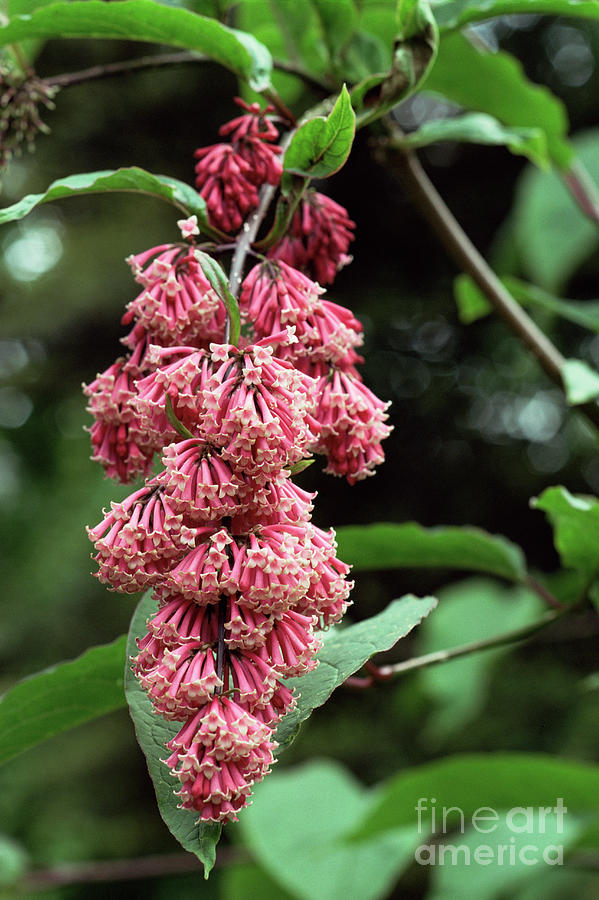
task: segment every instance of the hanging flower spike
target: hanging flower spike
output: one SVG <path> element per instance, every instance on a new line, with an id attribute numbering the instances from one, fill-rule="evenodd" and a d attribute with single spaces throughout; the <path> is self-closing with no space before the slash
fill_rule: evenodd
<path id="1" fill-rule="evenodd" d="M 90 433 L 93 453 L 92 459 L 101 463 L 107 475 L 124 483 L 130 482 L 139 474 L 146 476 L 150 471 L 154 450 L 152 443 L 148 441 L 139 421 L 134 405 L 136 396 L 135 381 L 145 369 L 145 349 L 141 343 L 137 351 L 127 358 L 120 358 L 88 385 L 82 385 L 84 393 L 89 399 L 87 410 L 96 418 L 94 424 L 87 429 Z"/>
<path id="2" fill-rule="evenodd" d="M 212 366 L 210 357 L 205 351 L 183 346 L 164 348 L 152 344 L 148 354 L 149 361 L 154 367 L 154 372 L 136 382 L 137 395 L 134 403 L 141 425 L 157 449 L 161 449 L 181 436 L 168 418 L 166 402 L 167 395 L 170 400 L 175 416 L 189 430 L 196 430 L 197 416 L 196 408 L 197 404 L 196 391 L 202 390 L 212 373 Z"/>
<path id="3" fill-rule="evenodd" d="M 309 189 L 305 195 L 293 217 L 288 234 L 270 249 L 267 255 L 271 258 L 281 260 L 302 271 L 321 284 L 329 284 L 333 282 L 338 271 L 352 260 L 347 251 L 354 237 L 355 223 L 350 219 L 346 209 L 325 195 Z"/>
<path id="4" fill-rule="evenodd" d="M 241 514 L 257 503 L 267 505 L 268 495 L 266 488 L 258 484 L 243 472 L 234 470 L 226 460 L 222 459 L 220 449 L 201 439 L 194 438 L 171 444 L 164 449 L 163 462 L 166 471 L 159 477 L 174 509 L 184 514 L 189 521 L 212 521 Z"/>
<path id="5" fill-rule="evenodd" d="M 145 659 L 137 657 L 134 661 L 134 670 L 142 687 L 147 693 L 153 704 L 155 712 L 168 720 L 183 720 L 194 715 L 198 707 L 211 700 L 216 687 L 222 688 L 222 681 L 216 673 L 216 656 L 214 648 L 201 641 L 187 642 L 175 647 L 164 646 L 156 661 L 149 665 L 144 665 Z"/>
<path id="6" fill-rule="evenodd" d="M 245 320 L 252 325 L 256 339 L 267 337 L 291 325 L 295 326 L 296 344 L 277 352 L 281 357 L 294 362 L 301 357 L 307 357 L 311 363 L 318 360 L 337 362 L 353 354 L 352 358 L 357 359 L 354 348 L 361 345 L 363 326 L 347 308 L 320 298 L 325 290 L 301 272 L 280 260 L 274 261 L 269 260 L 254 267 L 243 282 L 240 297 L 240 310 Z"/>
<path id="7" fill-rule="evenodd" d="M 265 481 L 274 473 L 292 465 L 306 455 L 318 425 L 312 414 L 317 401 L 315 381 L 299 372 L 290 364 L 274 356 L 269 341 L 262 341 L 240 350 L 229 345 L 210 345 L 214 372 L 197 395 L 198 430 L 208 439 L 222 447 L 222 458 L 230 461 L 234 468 L 254 477 L 263 476 Z M 291 339 L 286 332 L 274 336 L 270 341 L 284 345 Z"/>
<path id="8" fill-rule="evenodd" d="M 165 762 L 181 783 L 179 794 L 181 807 L 199 812 L 199 821 L 236 821 L 238 811 L 247 804 L 252 785 L 259 781 L 268 773 L 273 762 L 273 751 L 277 745 L 272 739 L 272 730 L 228 696 L 217 695 L 186 722 L 166 747 L 173 752 Z"/>
<path id="9" fill-rule="evenodd" d="M 390 404 L 382 401 L 362 383 L 359 373 L 354 370 L 343 371 L 333 367 L 328 374 L 319 379 L 320 401 L 317 416 L 322 429 L 315 450 L 328 456 L 327 473 L 346 477 L 350 485 L 374 473 L 374 468 L 385 461 L 381 443 L 390 433 L 393 427 L 385 424 L 388 417 L 386 411 Z"/>
<path id="10" fill-rule="evenodd" d="M 127 305 L 127 312 L 123 315 L 122 324 L 127 325 L 134 321 L 148 332 L 156 344 L 167 346 L 190 344 L 197 347 L 207 343 L 222 335 L 226 318 L 226 312 L 223 305 L 210 285 L 194 255 L 192 250 L 174 245 L 163 245 L 127 258 L 136 279 L 144 288 L 143 292 Z M 197 217 L 181 221 L 182 230 L 188 237 L 197 232 Z"/>
<path id="11" fill-rule="evenodd" d="M 182 524 L 182 517 L 172 510 L 160 484 L 154 479 L 120 503 L 111 503 L 111 510 L 95 528 L 87 530 L 90 540 L 94 542 L 97 553 L 93 558 L 100 565 L 96 576 L 114 590 L 130 593 L 158 583 L 163 579 L 164 575 L 195 541 L 198 532 Z"/>
<path id="12" fill-rule="evenodd" d="M 219 134 L 230 137 L 231 144 L 220 143 L 196 150 L 195 157 L 198 161 L 195 167 L 197 189 L 206 201 L 209 216 L 214 225 L 227 233 L 236 233 L 241 227 L 245 218 L 259 205 L 258 189 L 265 183 L 278 184 L 282 173 L 282 164 L 279 158 L 281 148 L 271 143 L 278 138 L 278 131 L 266 116 L 273 108 L 267 107 L 262 113 L 258 104 L 247 105 L 237 97 L 236 102 L 248 113 L 230 121 L 221 127 Z"/>

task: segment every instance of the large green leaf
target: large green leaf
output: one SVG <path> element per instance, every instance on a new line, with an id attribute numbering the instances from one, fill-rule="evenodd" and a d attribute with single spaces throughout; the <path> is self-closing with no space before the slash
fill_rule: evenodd
<path id="1" fill-rule="evenodd" d="M 437 0 L 433 7 L 435 16 L 441 31 L 459 28 L 470 23 L 496 16 L 518 14 L 542 14 L 576 16 L 599 19 L 599 0 Z"/>
<path id="2" fill-rule="evenodd" d="M 455 842 L 453 836 L 425 846 L 425 850 L 419 852 L 419 861 L 435 859 L 432 875 L 432 888 L 426 900 L 445 900 L 456 897 L 462 900 L 503 900 L 507 897 L 514 898 L 515 891 L 537 881 L 540 871 L 560 865 L 569 849 L 578 843 L 585 829 L 585 821 L 571 813 L 556 814 L 534 809 L 511 818 L 508 810 L 497 812 L 499 821 L 489 823 L 477 819 L 477 827 L 466 827 Z M 483 829 L 494 828 L 490 833 L 480 832 L 481 824 Z M 525 817 L 527 830 L 520 829 Z"/>
<path id="3" fill-rule="evenodd" d="M 434 615 L 425 620 L 419 630 L 417 641 L 417 655 L 426 654 L 503 634 L 513 629 L 519 629 L 540 619 L 546 608 L 539 596 L 524 588 L 505 587 L 494 581 L 481 577 L 458 582 L 438 591 L 439 607 Z M 427 745 L 436 746 L 449 735 L 464 727 L 484 707 L 492 668 L 498 657 L 510 651 L 514 645 L 507 645 L 480 653 L 473 653 L 445 663 L 441 666 L 431 666 L 421 670 L 418 677 L 421 685 L 434 704 L 426 724 L 425 737 Z"/>
<path id="4" fill-rule="evenodd" d="M 220 234 L 208 224 L 205 201 L 192 187 L 170 176 L 158 176 L 136 167 L 125 168 L 74 175 L 54 181 L 44 193 L 27 195 L 19 201 L 0 210 L 0 224 L 20 219 L 27 215 L 35 207 L 48 202 L 78 195 L 111 192 L 130 192 L 143 194 L 170 202 L 186 216 L 194 214 L 198 219 L 198 224 L 202 231 L 210 235 Z"/>
<path id="5" fill-rule="evenodd" d="M 511 217 L 510 236 L 524 275 L 550 292 L 561 293 L 568 279 L 599 245 L 599 231 L 596 224 L 588 219 L 576 204 L 559 176 L 554 172 L 543 172 L 530 168 L 525 171 L 519 181 Z M 578 157 L 595 183 L 599 182 L 599 130 L 592 130 L 577 136 L 573 141 Z"/>
<path id="6" fill-rule="evenodd" d="M 436 607 L 438 601 L 433 597 L 418 598 L 409 594 L 401 599 L 395 600 L 384 610 L 376 616 L 349 627 L 333 629 L 325 634 L 323 647 L 318 656 L 320 666 L 300 678 L 287 679 L 287 685 L 298 690 L 299 698 L 296 708 L 286 715 L 277 729 L 276 738 L 282 750 L 294 739 L 302 722 L 309 717 L 314 709 L 324 704 L 334 690 L 363 665 L 372 655 L 388 649 L 408 633 Z"/>
<path id="7" fill-rule="evenodd" d="M 345 839 L 356 823 L 366 816 L 376 803 L 376 794 L 366 789 L 341 764 L 323 760 L 308 763 L 296 769 L 275 772 L 257 788 L 254 802 L 239 821 L 245 843 L 263 868 L 295 897 L 304 900 L 376 900 L 387 896 L 399 874 L 412 863 L 415 848 L 420 841 L 414 821 L 407 826 L 359 843 L 349 844 Z"/>
<path id="8" fill-rule="evenodd" d="M 286 151 L 283 164 L 285 173 L 307 177 L 324 178 L 333 174 L 343 166 L 351 150 L 355 132 L 355 116 L 347 89 L 344 86 L 332 110 L 326 118 L 319 116 L 308 120 L 296 131 Z"/>
<path id="9" fill-rule="evenodd" d="M 3 696 L 0 702 L 0 762 L 4 762 L 55 735 L 124 706 L 125 700 L 123 689 L 122 668 L 125 651 L 125 636 L 121 636 L 112 643 L 91 648 L 75 660 L 58 664 L 19 682 Z"/>
<path id="10" fill-rule="evenodd" d="M 564 486 L 549 487 L 538 497 L 531 501 L 532 507 L 545 511 L 554 531 L 554 541 L 564 566 L 581 570 L 589 579 L 599 571 L 599 500 L 591 496 L 571 494 Z"/>
<path id="11" fill-rule="evenodd" d="M 416 130 L 406 135 L 401 142 L 406 147 L 415 149 L 440 141 L 454 141 L 505 146 L 514 153 L 526 156 L 533 162 L 543 168 L 548 168 L 549 162 L 545 132 L 538 128 L 512 128 L 502 125 L 497 119 L 484 113 L 469 113 L 456 117 L 427 121 Z"/>
<path id="12" fill-rule="evenodd" d="M 152 0 L 123 0 L 117 3 L 107 3 L 100 0 L 73 0 L 73 2 L 56 3 L 33 11 L 30 15 L 17 17 L 0 29 L 0 47 L 31 38 L 75 37 L 80 38 L 110 38 L 167 44 L 199 52 L 220 63 L 248 82 L 254 90 L 261 91 L 269 87 L 272 61 L 269 51 L 251 35 L 227 27 L 215 20 L 194 14 L 186 9 L 163 5 Z"/>
<path id="13" fill-rule="evenodd" d="M 425 528 L 417 523 L 409 522 L 404 524 L 381 523 L 340 527 L 336 532 L 340 557 L 353 565 L 355 570 L 418 567 L 444 567 L 489 573 L 517 582 L 523 582 L 526 577 L 526 565 L 521 549 L 502 536 L 493 535 L 474 527 L 447 527 Z"/>
<path id="14" fill-rule="evenodd" d="M 137 739 L 145 755 L 149 771 L 154 787 L 161 816 L 173 835 L 186 850 L 195 854 L 202 863 L 207 878 L 214 865 L 217 845 L 222 826 L 211 823 L 197 823 L 194 812 L 177 808 L 177 799 L 174 794 L 175 781 L 168 768 L 162 761 L 166 754 L 165 743 L 173 738 L 181 726 L 165 720 L 154 713 L 151 702 L 131 670 L 129 660 L 137 654 L 136 639 L 146 633 L 146 621 L 155 611 L 157 605 L 150 591 L 142 597 L 132 619 L 127 644 L 127 661 L 125 671 L 125 691 L 130 713 L 134 723 Z"/>
<path id="15" fill-rule="evenodd" d="M 436 60 L 423 85 L 423 89 L 437 92 L 467 108 L 492 115 L 507 126 L 522 128 L 538 128 L 544 132 L 550 157 L 557 166 L 566 167 L 571 163 L 573 152 L 567 140 L 568 122 L 565 107 L 548 89 L 535 84 L 527 79 L 520 63 L 506 52 L 491 53 L 474 47 L 461 33 L 444 36 L 440 44 Z"/>
<path id="16" fill-rule="evenodd" d="M 496 810 L 508 810 L 516 807 L 541 806 L 555 807 L 557 799 L 561 797 L 570 814 L 582 815 L 599 813 L 599 767 L 581 762 L 550 757 L 541 754 L 503 753 L 457 755 L 402 772 L 390 781 L 375 806 L 356 829 L 352 841 L 362 839 L 415 822 L 419 798 L 429 801 L 422 814 L 423 835 L 430 831 L 431 798 L 435 798 L 436 809 L 455 807 L 447 817 L 447 824 L 454 826 L 460 822 L 459 809 L 469 818 L 482 807 L 490 807 Z"/>

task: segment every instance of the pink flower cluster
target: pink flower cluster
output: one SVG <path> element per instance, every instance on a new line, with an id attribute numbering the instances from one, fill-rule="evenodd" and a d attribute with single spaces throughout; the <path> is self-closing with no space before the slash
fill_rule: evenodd
<path id="1" fill-rule="evenodd" d="M 389 432 L 384 404 L 365 387 L 356 368 L 363 327 L 350 311 L 324 298 L 324 290 L 307 273 L 321 271 L 323 281 L 331 280 L 348 248 L 352 226 L 341 207 L 310 194 L 303 208 L 311 210 L 312 243 L 300 229 L 278 259 L 272 256 L 253 266 L 240 285 L 239 305 L 246 332 L 238 347 L 224 341 L 228 315 L 195 256 L 196 216 L 178 222 L 184 242 L 156 247 L 127 260 L 142 291 L 128 305 L 122 322 L 131 329 L 123 341 L 129 352 L 84 388 L 95 422 L 91 429 L 93 453 L 110 475 L 128 483 L 138 474 L 148 476 L 154 454 L 159 452 L 164 468 L 120 503 L 113 503 L 99 524 L 87 531 L 94 544 L 99 580 L 125 594 L 152 588 L 158 606 L 132 664 L 156 714 L 180 724 L 165 761 L 178 781 L 180 805 L 207 821 L 233 820 L 274 760 L 274 731 L 281 718 L 296 702 L 284 679 L 304 674 L 315 667 L 319 631 L 342 618 L 350 594 L 349 567 L 337 558 L 334 534 L 311 523 L 312 497 L 291 481 L 291 469 L 315 451 L 328 455 L 328 471 L 346 476 L 351 483 L 370 474 L 383 457 L 380 442 Z M 256 204 L 259 186 L 279 180 L 281 168 L 274 124 L 258 106 L 241 104 L 246 112 L 220 130 L 232 143 L 198 151 L 197 178 L 215 226 L 235 233 Z"/>

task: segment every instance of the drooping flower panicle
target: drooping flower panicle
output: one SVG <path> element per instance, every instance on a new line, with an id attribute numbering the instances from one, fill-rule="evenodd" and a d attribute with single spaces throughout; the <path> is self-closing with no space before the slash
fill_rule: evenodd
<path id="1" fill-rule="evenodd" d="M 366 389 L 356 369 L 363 328 L 351 311 L 325 298 L 321 283 L 330 283 L 346 257 L 354 226 L 341 206 L 310 191 L 292 224 L 290 235 L 241 279 L 238 298 L 245 331 L 238 347 L 225 342 L 227 311 L 202 271 L 195 250 L 199 230 L 196 216 L 178 221 L 183 243 L 164 244 L 128 258 L 141 292 L 128 305 L 122 322 L 131 329 L 123 341 L 129 352 L 84 389 L 96 422 L 92 429 L 94 455 L 112 475 L 128 482 L 137 474 L 148 475 L 155 452 L 160 454 L 164 469 L 105 513 L 101 523 L 87 531 L 95 546 L 99 579 L 124 594 L 152 587 L 157 605 L 131 664 L 157 715 L 180 724 L 165 761 L 178 783 L 179 805 L 199 814 L 199 821 L 228 821 L 248 802 L 252 788 L 274 763 L 274 729 L 297 699 L 282 679 L 301 676 L 315 668 L 321 630 L 341 620 L 350 600 L 349 567 L 337 558 L 334 532 L 319 529 L 310 521 L 314 496 L 293 483 L 289 470 L 315 451 L 328 455 L 328 471 L 345 475 L 351 483 L 369 474 L 382 458 L 380 443 L 387 433 L 385 405 Z M 220 130 L 228 142 L 197 151 L 196 181 L 214 227 L 235 235 L 258 202 L 261 185 L 277 183 L 281 175 L 280 147 L 271 109 L 237 101 L 244 111 Z"/>

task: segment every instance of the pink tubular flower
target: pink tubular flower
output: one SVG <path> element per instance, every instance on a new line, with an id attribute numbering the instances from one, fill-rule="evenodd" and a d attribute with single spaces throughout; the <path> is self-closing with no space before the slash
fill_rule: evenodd
<path id="1" fill-rule="evenodd" d="M 147 475 L 151 465 L 154 449 L 148 440 L 140 424 L 133 404 L 136 396 L 134 383 L 142 370 L 143 361 L 138 353 L 127 359 L 120 358 L 88 385 L 83 384 L 83 391 L 90 401 L 87 410 L 97 419 L 89 429 L 93 452 L 92 459 L 101 463 L 109 476 L 126 483 L 132 480 L 139 474 Z"/>
<path id="2" fill-rule="evenodd" d="M 235 233 L 240 229 L 244 219 L 258 204 L 258 188 L 254 181 L 251 165 L 234 147 L 228 144 L 217 144 L 195 150 L 195 157 L 198 161 L 195 167 L 196 176 L 195 185 L 206 202 L 210 219 L 215 226 L 227 233 Z"/>
<path id="3" fill-rule="evenodd" d="M 375 467 L 385 461 L 381 443 L 390 433 L 393 427 L 384 424 L 388 416 L 386 411 L 390 404 L 380 400 L 362 383 L 358 372 L 349 368 L 346 372 L 332 366 L 329 374 L 322 376 L 319 382 L 320 401 L 316 416 L 321 426 L 321 433 L 316 445 L 316 452 L 327 454 L 328 460 L 326 472 L 345 477 L 350 484 L 373 474 Z"/>
<path id="4" fill-rule="evenodd" d="M 237 820 L 237 812 L 247 804 L 252 785 L 261 779 L 270 769 L 276 744 L 271 740 L 272 732 L 263 722 L 227 696 L 217 695 L 186 722 L 175 737 L 166 746 L 172 751 L 166 763 L 181 783 L 180 796 L 181 807 L 199 812 L 199 821 L 218 821 Z"/>
<path id="5" fill-rule="evenodd" d="M 199 641 L 205 644 L 215 643 L 217 639 L 217 612 L 215 606 L 200 606 L 192 600 L 179 596 L 175 596 L 165 603 L 152 618 L 147 621 L 148 633 L 143 640 L 150 644 L 152 638 L 156 638 L 167 645 L 172 646 Z M 145 648 L 139 643 L 140 650 Z"/>
<path id="6" fill-rule="evenodd" d="M 265 613 L 281 613 L 301 600 L 308 590 L 310 583 L 310 571 L 308 566 L 309 534 L 305 527 L 286 525 L 272 525 L 263 527 L 247 535 L 232 535 L 225 529 L 218 530 L 199 529 L 206 534 L 202 541 L 181 559 L 165 578 L 157 593 L 166 598 L 173 593 L 192 599 L 201 604 L 216 603 L 222 595 L 234 595 L 239 605 Z"/>
<path id="7" fill-rule="evenodd" d="M 307 448 L 313 441 L 318 425 L 312 414 L 316 401 L 314 380 L 298 372 L 292 365 L 273 356 L 272 348 L 263 341 L 240 350 L 229 345 L 211 345 L 213 372 L 197 395 L 198 431 L 209 440 L 222 447 L 222 458 L 230 461 L 234 467 L 254 477 L 262 476 L 266 479 L 275 472 L 292 465 L 306 455 Z M 272 336 L 271 341 L 286 342 L 285 334 Z"/>
<path id="8" fill-rule="evenodd" d="M 160 582 L 164 574 L 195 540 L 196 532 L 182 524 L 182 517 L 173 511 L 162 489 L 154 480 L 147 483 L 144 487 L 130 495 L 121 503 L 111 503 L 111 510 L 95 528 L 87 529 L 89 538 L 94 542 L 97 553 L 94 559 L 99 564 L 98 578 L 115 590 L 130 593 Z"/>
<path id="9" fill-rule="evenodd" d="M 251 324 L 256 338 L 268 337 L 290 325 L 294 325 L 297 342 L 280 353 L 283 358 L 293 361 L 305 356 L 312 362 L 320 360 L 337 362 L 353 352 L 362 342 L 362 325 L 348 309 L 320 298 L 325 290 L 301 272 L 282 261 L 269 260 L 254 267 L 247 276 L 242 286 L 240 297 L 240 309 L 245 320 Z"/>
<path id="10" fill-rule="evenodd" d="M 274 110 L 269 106 L 262 112 L 258 104 L 247 105 L 238 97 L 234 101 L 247 112 L 220 127 L 220 135 L 230 137 L 231 144 L 217 144 L 196 150 L 196 186 L 206 202 L 211 220 L 219 228 L 228 233 L 235 233 L 240 229 L 244 219 L 258 204 L 258 190 L 263 183 L 278 184 L 282 173 L 282 164 L 279 158 L 282 149 L 272 143 L 278 138 L 278 131 L 266 115 Z"/>
<path id="11" fill-rule="evenodd" d="M 274 111 L 274 107 L 269 105 L 262 111 L 258 103 L 247 104 L 239 97 L 235 97 L 234 102 L 246 112 L 221 126 L 218 133 L 224 137 L 228 137 L 232 141 L 238 141 L 248 138 L 259 138 L 264 141 L 273 142 L 278 139 L 278 130 L 268 117 Z"/>
<path id="12" fill-rule="evenodd" d="M 349 604 L 348 599 L 354 583 L 346 579 L 351 568 L 336 557 L 336 544 L 334 530 L 327 532 L 313 526 L 311 540 L 312 555 L 311 553 L 312 566 L 310 588 L 296 609 L 306 614 L 314 614 L 320 617 L 323 628 L 340 621 Z"/>
<path id="13" fill-rule="evenodd" d="M 127 305 L 127 311 L 122 320 L 125 325 L 134 320 L 150 333 L 155 342 L 166 346 L 184 343 L 200 343 L 213 340 L 223 332 L 227 312 L 205 277 L 201 268 L 190 249 L 175 245 L 163 245 L 127 258 L 136 279 L 144 288 L 143 292 Z"/>
<path id="14" fill-rule="evenodd" d="M 210 356 L 205 351 L 183 346 L 164 348 L 152 345 L 148 353 L 149 360 L 156 368 L 152 373 L 136 383 L 137 393 L 135 400 L 135 406 L 141 425 L 154 445 L 161 448 L 177 439 L 179 435 L 168 419 L 166 408 L 166 395 L 170 398 L 176 416 L 187 428 L 195 431 L 197 422 L 196 402 L 196 392 L 204 388 L 212 371 Z"/>
<path id="15" fill-rule="evenodd" d="M 347 251 L 351 242 L 354 238 L 353 231 L 356 225 L 348 216 L 347 210 L 327 196 L 314 191 L 308 191 L 294 215 L 288 234 L 268 251 L 269 257 L 285 261 L 290 265 L 305 272 L 321 284 L 329 284 L 333 282 L 338 271 L 352 260 Z"/>
<path id="16" fill-rule="evenodd" d="M 171 444 L 164 449 L 163 462 L 165 469 L 160 478 L 173 507 L 184 514 L 189 521 L 211 521 L 240 514 L 256 503 L 264 505 L 268 500 L 268 492 L 243 472 L 235 471 L 228 462 L 221 458 L 220 449 L 202 440 L 193 438 Z"/>
<path id="17" fill-rule="evenodd" d="M 199 706 L 210 701 L 216 687 L 222 687 L 222 681 L 216 673 L 216 656 L 214 650 L 201 641 L 194 641 L 171 647 L 164 645 L 155 662 L 148 665 L 147 657 L 142 656 L 136 659 L 134 669 L 142 687 L 146 691 L 154 706 L 155 711 L 168 720 L 182 720 L 194 715 Z"/>

